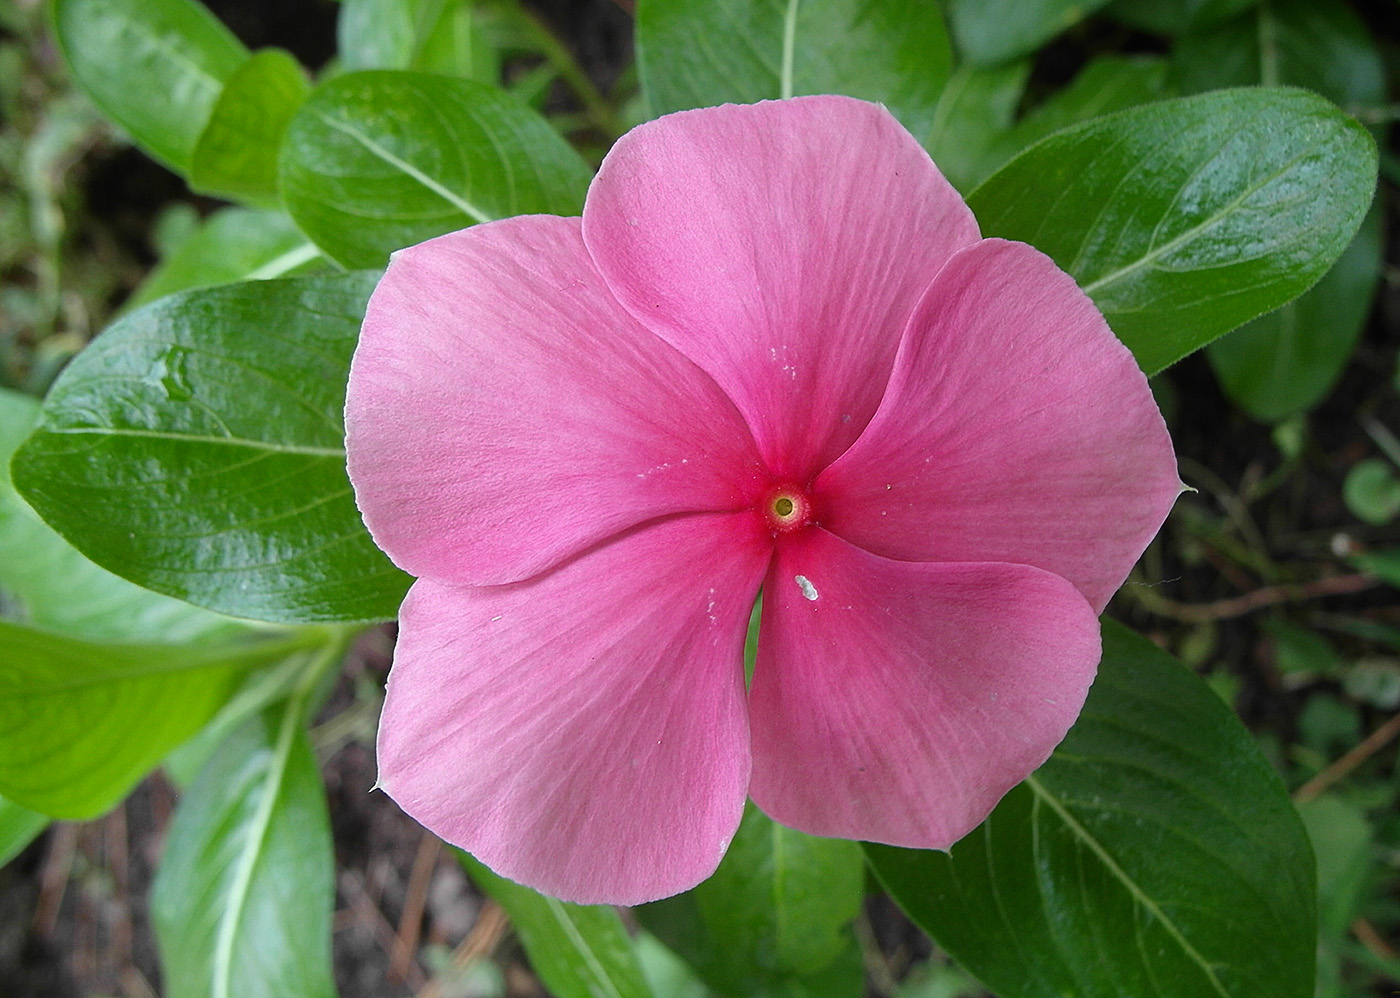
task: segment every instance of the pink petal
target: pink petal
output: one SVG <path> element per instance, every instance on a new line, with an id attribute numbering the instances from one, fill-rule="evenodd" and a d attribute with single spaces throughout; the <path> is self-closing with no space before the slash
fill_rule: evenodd
<path id="1" fill-rule="evenodd" d="M 616 142 L 590 189 L 584 212 L 584 241 L 618 298 L 631 312 L 710 373 L 741 409 L 775 475 L 804 483 L 855 439 L 878 405 L 905 323 L 923 290 L 953 252 L 978 238 L 975 219 L 923 150 L 883 107 L 843 97 L 822 96 L 674 113 L 640 126 Z"/>
<path id="2" fill-rule="evenodd" d="M 981 822 L 1001 797 L 1045 760 L 1079 714 L 1100 657 L 1099 624 L 1085 600 L 1063 579 L 1031 567 L 1005 564 L 936 564 L 897 562 L 871 555 L 817 528 L 784 538 L 764 585 L 762 630 L 750 699 L 754 768 L 750 792 L 757 805 L 782 824 L 819 835 L 870 840 L 911 847 L 945 849 Z"/>
<path id="3" fill-rule="evenodd" d="M 754 513 L 673 518 L 644 528 L 529 582 L 500 587 L 451 587 L 419 580 L 406 600 L 379 733 L 380 784 L 412 817 L 503 875 L 558 898 L 585 903 L 638 904 L 690 888 L 714 871 L 740 820 L 750 767 L 742 659 L 747 622 L 772 543 Z"/>
<path id="4" fill-rule="evenodd" d="M 446 582 L 484 584 L 517 581 L 639 523 L 677 512 L 738 509 L 746 505 L 758 457 L 742 418 L 706 374 L 636 322 L 612 299 L 581 243 L 578 219 L 538 216 L 507 219 L 441 237 L 397 253 L 371 299 L 350 374 L 346 414 L 349 473 L 365 520 L 377 543 L 405 570 Z"/>
<path id="5" fill-rule="evenodd" d="M 1047 257 L 1025 244 L 989 239 L 955 256 L 929 289 L 911 323 L 884 402 L 861 439 L 822 474 L 815 489 L 821 525 L 873 553 L 908 561 L 1001 561 L 1032 565 L 1067 578 L 1100 612 L 1159 527 L 1181 489 L 1170 438 L 1142 373 L 1090 301 Z"/>

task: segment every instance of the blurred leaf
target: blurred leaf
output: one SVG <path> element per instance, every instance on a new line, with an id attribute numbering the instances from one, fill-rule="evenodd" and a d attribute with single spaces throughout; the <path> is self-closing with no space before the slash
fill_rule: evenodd
<path id="1" fill-rule="evenodd" d="M 671 950 L 649 933 L 643 930 L 637 933 L 633 940 L 634 949 L 644 977 L 652 993 L 663 998 L 710 998 L 711 994 L 689 965 Z"/>
<path id="2" fill-rule="evenodd" d="M 1334 266 L 1314 286 L 1297 299 L 1250 322 L 1207 346 L 1207 358 L 1225 394 L 1255 419 L 1271 423 L 1312 407 L 1325 397 L 1342 373 L 1369 319 L 1382 259 L 1381 211 L 1374 207 Z"/>
<path id="3" fill-rule="evenodd" d="M 1340 0 L 1273 0 L 1210 30 L 1201 30 L 1183 37 L 1172 52 L 1173 76 L 1182 93 L 1195 93 L 1224 87 L 1262 84 L 1270 86 L 1287 85 L 1312 89 L 1345 108 L 1380 104 L 1386 100 L 1385 68 L 1374 38 L 1350 6 Z"/>
<path id="4" fill-rule="evenodd" d="M 325 262 L 319 253 L 285 213 L 233 207 L 227 207 L 212 214 L 158 266 L 125 303 L 124 308 L 130 309 L 178 291 L 248 280 L 287 276 L 317 261 Z"/>
<path id="5" fill-rule="evenodd" d="M 290 215 L 327 255 L 350 267 L 382 267 L 393 250 L 478 222 L 524 213 L 578 214 L 591 174 L 583 160 L 543 118 L 498 89 L 471 81 L 419 73 L 370 71 L 336 77 L 319 86 L 294 117 L 284 144 L 281 163 L 281 190 Z"/>
<path id="6" fill-rule="evenodd" d="M 234 734 L 212 758 L 182 798 L 172 823 L 152 890 L 151 907 L 168 998 L 330 998 L 335 995 L 331 956 L 334 867 L 327 803 L 315 759 L 305 739 L 305 698 L 294 698 L 280 709 L 268 711 Z"/>
<path id="7" fill-rule="evenodd" d="M 1354 699 L 1384 711 L 1392 711 L 1400 706 L 1400 660 L 1377 656 L 1359 659 L 1346 674 L 1343 681 L 1343 690 Z"/>
<path id="8" fill-rule="evenodd" d="M 305 650 L 310 639 L 305 635 L 259 638 L 251 636 L 219 643 L 182 644 L 97 644 L 0 620 L 0 793 L 18 804 L 60 818 L 91 818 L 108 809 L 173 748 L 194 734 L 222 706 L 243 672 L 279 661 Z"/>
<path id="9" fill-rule="evenodd" d="M 11 455 L 32 430 L 41 409 L 37 399 L 0 389 L 0 615 L 37 627 L 91 640 L 176 642 L 245 631 L 245 625 L 183 602 L 145 590 L 95 565 L 54 532 L 13 489 L 9 473 Z"/>
<path id="10" fill-rule="evenodd" d="M 119 320 L 76 357 L 52 388 L 38 428 L 17 454 L 12 466 L 16 486 L 47 522 L 96 562 L 141 585 L 232 615 L 282 622 L 369 621 L 393 618 L 409 582 L 373 544 L 353 503 L 343 450 L 343 401 L 349 363 L 374 275 L 350 274 L 231 285 L 170 295 Z"/>
<path id="11" fill-rule="evenodd" d="M 1312 407 L 1330 390 L 1351 354 L 1369 315 L 1382 255 L 1381 216 L 1374 208 L 1346 251 L 1318 285 L 1297 300 L 1250 323 L 1228 337 L 1211 344 L 1207 356 L 1226 394 L 1254 418 L 1269 422 Z M 1386 94 L 1384 67 L 1376 45 L 1364 23 L 1340 0 L 1275 0 L 1212 30 L 1183 37 L 1173 55 L 1175 75 L 1184 92 L 1258 83 L 1295 85 L 1313 90 L 1346 108 L 1383 104 Z"/>
<path id="12" fill-rule="evenodd" d="M 1320 918 L 1322 936 L 1336 939 L 1344 935 L 1359 912 L 1374 862 L 1372 854 L 1373 835 L 1371 827 L 1360 807 L 1328 794 L 1300 804 L 1299 811 L 1311 839 L 1317 859 Z"/>
<path id="13" fill-rule="evenodd" d="M 940 95 L 932 124 L 924 136 L 924 145 L 943 173 L 958 190 L 965 194 L 992 173 L 1002 157 L 998 150 L 1012 126 L 1031 69 L 1029 61 L 1019 61 L 999 66 L 983 68 L 967 63 L 958 66 Z"/>
<path id="14" fill-rule="evenodd" d="M 1269 619 L 1262 622 L 1262 629 L 1272 638 L 1274 664 L 1285 679 L 1310 679 L 1335 673 L 1342 663 L 1339 653 L 1329 640 L 1315 629 L 1301 626 L 1279 619 Z"/>
<path id="15" fill-rule="evenodd" d="M 228 80 L 208 122 L 199 137 L 191 160 L 190 183 L 195 190 L 266 206 L 278 205 L 278 154 L 289 122 L 310 91 L 304 70 L 290 54 L 275 48 L 254 53 Z"/>
<path id="16" fill-rule="evenodd" d="M 519 936 L 536 974 L 557 998 L 651 998 L 652 993 L 645 981 L 629 938 L 615 909 L 607 906 L 570 904 L 539 893 L 498 876 L 467 854 L 458 852 L 459 859 L 478 887 L 502 905 Z"/>
<path id="17" fill-rule="evenodd" d="M 946 853 L 866 845 L 867 857 L 890 894 L 945 950 L 1003 998 L 1117 998 L 1141 993 L 1164 998 L 1311 998 L 1316 928 L 1314 861 L 1305 832 L 1283 787 L 1245 728 L 1201 681 L 1147 640 L 1105 619 L 1104 660 L 1081 717 L 1044 767 L 1005 797 L 985 823 Z"/>
<path id="18" fill-rule="evenodd" d="M 1370 573 L 1380 578 L 1393 587 L 1400 588 L 1400 548 L 1388 550 L 1369 552 L 1353 556 L 1351 561 L 1359 569 Z"/>
<path id="19" fill-rule="evenodd" d="M 1166 95 L 1167 63 L 1163 59 L 1152 57 L 1099 56 L 1090 60 L 1065 88 L 1055 93 L 1027 114 L 1003 140 L 1000 148 L 1006 153 L 997 164 L 1052 133 L 1109 113 L 1157 100 Z"/>
<path id="20" fill-rule="evenodd" d="M 925 135 L 931 127 L 939 95 L 951 69 L 952 55 L 937 4 L 921 0 L 836 0 L 804 4 L 797 0 L 722 0 L 698 5 L 688 0 L 639 0 L 636 20 L 638 69 L 642 88 L 653 115 L 729 102 L 746 103 L 805 94 L 839 93 L 883 103 L 916 135 Z"/>
<path id="21" fill-rule="evenodd" d="M 479 27 L 471 0 L 342 0 L 337 22 L 338 48 L 344 68 L 350 71 L 380 69 L 429 71 L 495 84 L 500 81 L 500 59 Z"/>
<path id="22" fill-rule="evenodd" d="M 1310 287 L 1341 254 L 1365 214 L 1375 186 L 1375 144 L 1362 127 L 1325 100 L 1302 90 L 1260 88 L 1216 92 L 1132 108 L 1052 135 L 1019 155 L 973 192 L 969 200 L 986 235 L 1027 241 L 1050 255 L 1079 282 L 1150 375 L 1235 327 L 1288 301 Z"/>
<path id="23" fill-rule="evenodd" d="M 861 961 L 850 930 L 863 900 L 864 868 L 859 847 L 854 842 L 813 837 L 778 825 L 749 803 L 738 832 L 714 876 L 689 892 L 634 909 L 642 924 L 690 964 L 711 988 L 732 998 L 859 996 L 865 984 Z"/>
<path id="24" fill-rule="evenodd" d="M 1039 0 L 1030 4 L 1022 0 L 948 0 L 950 24 L 958 52 L 971 62 L 981 65 L 992 65 L 1031 53 L 1047 41 L 1076 24 L 1105 4 L 1108 0 Z"/>
<path id="25" fill-rule="evenodd" d="M 194 0 L 54 0 L 52 11 L 55 36 L 75 82 L 108 118 L 125 130 L 140 148 L 182 174 L 188 173 L 196 143 L 227 81 L 248 56 L 246 48 L 203 6 Z"/>
<path id="26" fill-rule="evenodd" d="M 1147 31 L 1170 35 L 1178 35 L 1212 26 L 1228 19 L 1258 4 L 1260 0 L 1117 0 L 1106 9 L 1109 15 L 1131 26 Z"/>
<path id="27" fill-rule="evenodd" d="M 1400 478 L 1390 464 L 1382 459 L 1369 458 L 1358 462 L 1350 468 L 1343 483 L 1343 498 L 1348 509 L 1353 515 L 1364 522 L 1378 526 L 1386 524 L 1400 515 Z"/>
<path id="28" fill-rule="evenodd" d="M 0 796 L 0 866 L 3 866 L 16 856 L 48 826 L 50 819 L 46 816 L 22 807 Z"/>

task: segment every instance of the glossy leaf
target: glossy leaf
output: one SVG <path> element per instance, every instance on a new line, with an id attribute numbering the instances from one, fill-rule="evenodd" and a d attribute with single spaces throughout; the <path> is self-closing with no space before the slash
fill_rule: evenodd
<path id="1" fill-rule="evenodd" d="M 318 87 L 292 120 L 283 148 L 280 172 L 283 199 L 293 218 L 327 255 L 350 267 L 382 267 L 393 250 L 482 221 L 524 213 L 578 214 L 591 172 L 576 152 L 536 113 L 498 89 L 471 81 L 420 73 L 373 71 L 337 76 Z"/>
<path id="2" fill-rule="evenodd" d="M 796 996 L 856 998 L 863 993 L 863 969 L 850 929 L 863 900 L 864 869 L 859 846 L 849 841 L 812 837 L 777 824 L 749 804 L 738 832 L 714 876 L 689 892 L 635 909 L 637 916 L 650 931 L 685 959 L 712 989 L 734 998 Z"/>
<path id="3" fill-rule="evenodd" d="M 51 821 L 47 816 L 24 808 L 0 796 L 0 866 L 4 865 L 21 852 L 27 845 L 41 834 Z"/>
<path id="4" fill-rule="evenodd" d="M 1374 210 L 1340 259 L 1313 289 L 1294 301 L 1210 345 L 1207 356 L 1225 392 L 1256 419 L 1276 420 L 1313 406 L 1329 391 L 1349 358 L 1368 318 L 1381 260 L 1381 218 Z M 1281 0 L 1265 4 L 1211 31 L 1189 35 L 1178 44 L 1172 60 L 1181 89 L 1190 92 L 1235 85 L 1281 83 L 1309 88 L 1345 107 L 1377 106 L 1386 99 L 1385 73 L 1380 54 L 1365 24 L 1341 0 Z"/>
<path id="5" fill-rule="evenodd" d="M 230 636 L 245 629 L 243 624 L 139 587 L 93 564 L 55 532 L 13 490 L 8 469 L 12 454 L 32 429 L 40 413 L 39 400 L 0 389 L 0 611 L 0 615 L 21 623 L 95 641 L 136 641 L 177 642 L 223 634 Z"/>
<path id="6" fill-rule="evenodd" d="M 1139 29 L 1171 35 L 1182 35 L 1191 31 L 1209 28 L 1260 4 L 1260 0 L 1117 0 L 1106 9 L 1110 16 Z"/>
<path id="7" fill-rule="evenodd" d="M 54 0 L 52 11 L 55 36 L 75 82 L 108 118 L 124 129 L 141 149 L 179 172 L 187 174 L 199 135 L 208 121 L 226 81 L 249 55 L 246 49 L 203 5 L 193 0 Z"/>
<path id="8" fill-rule="evenodd" d="M 61 818 L 91 818 L 106 810 L 175 747 L 195 733 L 225 703 L 241 675 L 252 669 L 277 662 L 306 649 L 306 636 L 254 638 L 221 643 L 177 644 L 94 643 L 0 620 L 0 794 L 28 808 Z"/>
<path id="9" fill-rule="evenodd" d="M 630 940 L 616 910 L 607 906 L 579 905 L 559 901 L 496 875 L 469 855 L 458 852 L 459 859 L 479 888 L 496 900 L 506 912 L 519 935 L 535 973 L 556 998 L 651 998 L 652 992 L 646 984 Z"/>
<path id="10" fill-rule="evenodd" d="M 935 105 L 951 68 L 951 50 L 938 5 L 920 0 L 835 0 L 805 4 L 800 0 L 720 0 L 699 5 L 687 0 L 639 0 L 637 12 L 638 69 L 644 95 L 653 115 L 728 102 L 746 103 L 805 94 L 839 93 L 884 103 L 916 135 L 926 134 L 932 124 Z"/>
<path id="11" fill-rule="evenodd" d="M 982 68 L 965 62 L 955 70 L 939 98 L 932 124 L 923 138 L 923 143 L 942 172 L 959 191 L 965 194 L 988 176 L 1005 157 L 1000 150 L 1012 127 L 1031 68 L 1029 61 L 1017 61 L 998 66 Z"/>
<path id="12" fill-rule="evenodd" d="M 355 274 L 238 284 L 171 295 L 124 317 L 89 345 L 58 378 L 46 401 L 39 426 L 11 464 L 16 486 L 47 522 L 94 561 L 140 585 L 233 615 L 280 622 L 367 621 L 393 618 L 409 581 L 373 545 L 358 516 L 344 468 L 342 409 L 348 365 L 374 275 Z"/>
<path id="13" fill-rule="evenodd" d="M 945 853 L 866 846 L 867 856 L 879 878 L 901 906 L 957 960 L 1003 998 L 1118 998 L 1139 993 L 1164 998 L 1309 998 L 1312 994 L 1316 924 L 1315 869 L 1308 838 L 1282 785 L 1245 728 L 1205 684 L 1147 640 L 1110 621 L 1104 621 L 1104 660 L 1081 718 L 1043 768 L 1009 794 L 980 828 Z"/>
<path id="14" fill-rule="evenodd" d="M 1090 294 L 1145 371 L 1152 374 L 1244 322 L 1281 305 L 1313 285 L 1341 254 L 1367 211 L 1375 185 L 1376 147 L 1364 128 L 1322 98 L 1301 90 L 1263 88 L 1216 92 L 1133 108 L 1054 134 L 1019 155 L 978 188 L 969 199 L 985 234 L 1029 242 L 1050 255 Z"/>
<path id="15" fill-rule="evenodd" d="M 325 791 L 304 731 L 304 702 L 295 698 L 280 709 L 268 711 L 237 732 L 215 754 L 183 796 L 172 823 L 151 896 L 151 908 L 168 998 L 329 998 L 335 994 L 331 957 L 334 863 Z"/>
<path id="16" fill-rule="evenodd" d="M 958 52 L 969 61 L 981 65 L 993 65 L 1033 52 L 1044 43 L 1079 22 L 1086 16 L 1105 4 L 1108 0 L 1039 0 L 1030 4 L 1023 0 L 949 0 L 949 20 Z"/>
<path id="17" fill-rule="evenodd" d="M 289 53 L 271 48 L 254 54 L 230 76 L 193 151 L 189 183 L 196 190 L 271 207 L 278 204 L 278 153 L 289 122 L 310 91 L 304 70 Z"/>
<path id="18" fill-rule="evenodd" d="M 176 247 L 138 288 L 124 306 L 129 309 L 179 291 L 252 279 L 268 279 L 291 275 L 326 262 L 285 213 L 228 206 L 209 216 L 196 231 Z"/>

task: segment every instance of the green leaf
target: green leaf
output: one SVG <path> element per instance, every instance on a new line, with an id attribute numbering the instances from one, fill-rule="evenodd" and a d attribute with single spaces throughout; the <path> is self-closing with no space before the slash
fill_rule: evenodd
<path id="1" fill-rule="evenodd" d="M 197 141 L 216 104 L 224 84 L 249 55 L 246 49 L 206 8 L 193 0 L 55 0 L 52 8 L 55 37 L 76 84 L 108 118 L 124 129 L 143 150 L 180 173 L 187 173 Z"/>
<path id="2" fill-rule="evenodd" d="M 28 808 L 63 818 L 90 818 L 105 811 L 175 747 L 195 733 L 221 707 L 244 672 L 304 652 L 312 638 L 305 635 L 257 638 L 251 635 L 235 641 L 194 644 L 97 644 L 0 620 L 0 794 Z"/>
<path id="3" fill-rule="evenodd" d="M 0 866 L 4 865 L 16 856 L 48 826 L 50 819 L 46 816 L 22 807 L 0 796 Z"/>
<path id="4" fill-rule="evenodd" d="M 290 275 L 324 259 L 285 213 L 228 207 L 209 216 L 200 227 L 165 258 L 125 304 L 129 310 L 174 292 L 252 279 L 267 279 Z"/>
<path id="5" fill-rule="evenodd" d="M 1329 795 L 1300 803 L 1298 808 L 1317 855 L 1321 933 L 1326 940 L 1336 941 L 1346 936 L 1358 913 L 1369 886 L 1371 869 L 1376 863 L 1372 852 L 1374 832 L 1363 810 L 1351 802 Z"/>
<path id="6" fill-rule="evenodd" d="M 1308 839 L 1284 788 L 1247 731 L 1204 683 L 1150 642 L 1118 624 L 1104 620 L 1104 659 L 1082 715 L 1045 766 L 1005 797 L 985 823 L 946 853 L 868 845 L 867 858 L 896 901 L 958 961 L 1004 998 L 1115 998 L 1140 994 L 1166 998 L 1311 998 L 1316 932 L 1315 866 Z"/>
<path id="7" fill-rule="evenodd" d="M 345 470 L 342 412 L 348 366 L 374 275 L 354 274 L 228 285 L 169 296 L 124 317 L 93 341 L 58 378 L 45 403 L 39 427 L 17 454 L 12 466 L 16 486 L 48 523 L 95 562 L 141 585 L 230 615 L 282 622 L 369 621 L 392 618 L 409 582 L 372 543 L 358 516 Z"/>
<path id="8" fill-rule="evenodd" d="M 1375 186 L 1376 145 L 1360 125 L 1317 95 L 1289 88 L 1221 91 L 1129 109 L 1052 135 L 1019 155 L 973 192 L 969 200 L 985 234 L 1029 242 L 1051 256 L 1088 292 L 1146 372 L 1153 374 L 1229 330 L 1292 299 L 1316 282 L 1340 255 L 1364 217 Z"/>
<path id="9" fill-rule="evenodd" d="M 416 70 L 441 73 L 495 84 L 500 81 L 500 58 L 477 23 L 477 12 L 468 0 L 342 0 L 337 24 L 338 48 L 344 68 L 351 71 L 377 69 Z"/>
<path id="10" fill-rule="evenodd" d="M 1165 96 L 1168 65 L 1162 58 L 1138 56 L 1101 56 L 1090 60 L 1065 88 L 1052 95 L 1019 121 L 1006 140 L 1007 160 L 1016 153 L 1055 132 L 1109 113 L 1151 102 Z"/>
<path id="11" fill-rule="evenodd" d="M 1349 470 L 1343 484 L 1343 498 L 1348 509 L 1355 517 L 1371 525 L 1383 526 L 1400 515 L 1400 477 L 1389 463 L 1380 459 L 1369 458 L 1358 462 Z"/>
<path id="12" fill-rule="evenodd" d="M 1391 586 L 1400 589 L 1400 548 L 1368 552 L 1351 557 L 1352 563 L 1359 569 L 1377 576 Z"/>
<path id="13" fill-rule="evenodd" d="M 334 865 L 327 805 L 317 766 L 304 734 L 305 697 L 257 717 L 228 740 L 184 794 L 172 824 L 152 891 L 151 908 L 168 998 L 327 998 L 335 994 L 331 958 Z"/>
<path id="14" fill-rule="evenodd" d="M 1076 24 L 1086 16 L 1104 5 L 1108 0 L 1039 0 L 1031 4 L 1023 0 L 949 0 L 949 19 L 958 52 L 969 61 L 981 65 L 996 64 L 1033 52 L 1045 42 Z"/>
<path id="15" fill-rule="evenodd" d="M 1315 286 L 1300 297 L 1208 345 L 1207 358 L 1226 395 L 1256 420 L 1274 422 L 1314 406 L 1329 393 L 1351 356 L 1369 318 L 1382 258 L 1381 211 L 1372 209 L 1357 234 L 1336 263 Z"/>
<path id="16" fill-rule="evenodd" d="M 318 87 L 292 120 L 281 157 L 281 190 L 291 216 L 327 255 L 350 267 L 381 267 L 393 250 L 472 224 L 522 213 L 578 214 L 591 174 L 583 160 L 543 118 L 504 92 L 477 82 L 419 73 L 374 71 L 337 76 Z"/>
<path id="17" fill-rule="evenodd" d="M 51 529 L 14 490 L 9 475 L 10 457 L 33 428 L 41 410 L 38 400 L 0 388 L 0 615 L 17 622 L 90 640 L 175 642 L 221 635 L 230 636 L 245 629 L 241 623 L 139 587 L 93 564 Z"/>
<path id="18" fill-rule="evenodd" d="M 999 149 L 1012 127 L 1031 68 L 1029 61 L 1019 61 L 985 68 L 964 63 L 955 70 L 939 98 L 932 124 L 924 136 L 923 143 L 942 172 L 957 189 L 965 194 L 987 177 L 1004 158 Z"/>
<path id="19" fill-rule="evenodd" d="M 535 971 L 547 988 L 559 998 L 652 998 L 629 938 L 615 909 L 607 906 L 579 905 L 558 901 L 496 875 L 472 857 L 459 851 L 459 859 L 478 887 L 497 901 L 506 912 L 516 930 Z"/>
<path id="20" fill-rule="evenodd" d="M 290 54 L 275 48 L 258 52 L 242 64 L 228 80 L 195 147 L 191 161 L 190 184 L 195 190 L 268 206 L 278 205 L 278 155 L 287 126 L 310 90 L 303 68 Z"/>
<path id="21" fill-rule="evenodd" d="M 1142 30 L 1171 35 L 1181 35 L 1193 30 L 1200 30 L 1222 22 L 1258 4 L 1260 0 L 1117 0 L 1106 9 L 1109 15 L 1124 23 Z"/>
<path id="22" fill-rule="evenodd" d="M 758 998 L 784 996 L 860 996 L 863 992 L 863 969 L 850 929 L 863 901 L 864 870 L 859 845 L 849 841 L 812 837 L 778 825 L 750 804 L 731 846 L 714 875 L 690 892 L 634 909 L 641 922 L 692 966 L 711 988 L 735 998 Z"/>
<path id="23" fill-rule="evenodd" d="M 746 103 L 805 94 L 839 93 L 884 103 L 916 135 L 926 134 L 932 124 L 935 106 L 951 68 L 951 50 L 937 4 L 919 0 L 829 0 L 819 3 L 785 0 L 728 0 L 699 4 L 684 0 L 639 0 L 637 14 L 638 71 L 644 95 L 653 115 L 727 102 Z"/>
<path id="24" fill-rule="evenodd" d="M 1381 261 L 1381 217 L 1374 209 L 1336 265 L 1305 295 L 1209 346 L 1207 357 L 1227 395 L 1256 419 L 1274 421 L 1313 406 L 1330 390 L 1350 356 L 1368 317 Z M 1382 105 L 1386 96 L 1385 73 L 1380 54 L 1365 24 L 1346 5 L 1335 0 L 1275 0 L 1208 32 L 1182 38 L 1173 55 L 1175 74 L 1182 91 L 1195 92 L 1222 86 L 1281 83 L 1312 89 L 1345 108 Z"/>
<path id="25" fill-rule="evenodd" d="M 1218 27 L 1183 37 L 1172 54 L 1173 70 L 1178 87 L 1185 93 L 1252 84 L 1296 86 L 1314 90 L 1345 108 L 1383 104 L 1386 97 L 1385 67 L 1377 46 L 1365 23 L 1342 0 L 1273 0 Z"/>

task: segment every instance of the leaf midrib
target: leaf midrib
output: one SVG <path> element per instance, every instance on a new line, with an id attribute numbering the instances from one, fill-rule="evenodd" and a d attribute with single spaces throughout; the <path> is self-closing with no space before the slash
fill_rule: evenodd
<path id="1" fill-rule="evenodd" d="M 1186 956 L 1200 968 L 1220 998 L 1232 998 L 1229 992 L 1219 980 L 1210 964 L 1195 948 L 1182 932 L 1160 907 L 1113 858 L 1106 848 L 1074 817 L 1063 803 L 1053 795 L 1032 774 L 1024 781 L 1031 789 L 1060 819 L 1065 825 L 1104 865 L 1128 892 L 1135 902 L 1143 907 L 1160 923 Z"/>
<path id="2" fill-rule="evenodd" d="M 178 433 L 171 431 L 107 427 L 64 427 L 44 426 L 41 432 L 59 435 L 83 436 L 87 435 L 125 437 L 166 440 L 178 442 L 244 447 L 249 449 L 317 457 L 345 458 L 344 447 L 336 448 L 295 444 L 285 444 L 228 436 L 216 436 Z"/>

